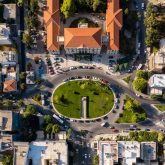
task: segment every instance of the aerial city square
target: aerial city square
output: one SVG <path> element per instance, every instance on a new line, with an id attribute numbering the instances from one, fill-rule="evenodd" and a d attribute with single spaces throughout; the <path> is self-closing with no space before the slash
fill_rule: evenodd
<path id="1" fill-rule="evenodd" d="M 0 0 L 0 165 L 165 165 L 165 0 Z"/>

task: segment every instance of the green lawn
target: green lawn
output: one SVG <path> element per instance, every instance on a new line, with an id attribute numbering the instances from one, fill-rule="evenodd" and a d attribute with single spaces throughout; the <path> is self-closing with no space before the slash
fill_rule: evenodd
<path id="1" fill-rule="evenodd" d="M 81 98 L 84 96 L 88 96 L 89 98 L 88 114 L 88 118 L 93 118 L 101 116 L 109 112 L 113 106 L 114 102 L 114 97 L 112 91 L 105 85 L 104 85 L 97 81 L 87 80 L 74 80 L 76 81 L 71 81 L 64 84 L 58 87 L 55 92 L 53 96 L 53 102 L 55 106 L 56 109 L 62 114 L 69 117 L 77 118 L 81 118 Z"/>
<path id="2" fill-rule="evenodd" d="M 127 96 L 125 100 L 125 103 L 123 108 L 123 112 L 117 120 L 116 122 L 119 123 L 134 123 L 145 120 L 147 115 L 146 115 L 145 111 L 141 108 L 139 103 L 135 100 L 130 98 Z"/>
<path id="3" fill-rule="evenodd" d="M 155 107 L 156 107 L 161 111 L 165 111 L 165 104 L 156 104 Z"/>

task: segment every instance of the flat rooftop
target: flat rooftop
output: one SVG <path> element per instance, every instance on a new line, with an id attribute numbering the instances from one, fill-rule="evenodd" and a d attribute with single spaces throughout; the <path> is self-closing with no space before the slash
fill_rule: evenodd
<path id="1" fill-rule="evenodd" d="M 118 153 L 119 153 L 118 157 L 123 159 L 124 165 L 133 165 L 131 164 L 136 163 L 136 159 L 140 157 L 140 143 L 136 141 L 118 141 Z"/>
<path id="2" fill-rule="evenodd" d="M 114 163 L 114 162 L 118 162 L 118 143 L 114 141 L 100 141 L 99 144 L 99 162 L 100 160 L 99 164 L 102 165 L 110 165 Z"/>
<path id="3" fill-rule="evenodd" d="M 156 142 L 141 142 L 141 159 L 146 160 L 156 160 L 157 156 L 157 152 L 155 151 L 157 151 L 157 147 Z"/>
<path id="4" fill-rule="evenodd" d="M 11 111 L 0 110 L 0 130 L 7 131 L 12 131 L 13 117 L 13 112 Z"/>
<path id="5" fill-rule="evenodd" d="M 160 88 L 165 88 L 165 74 L 154 74 L 154 75 L 150 77 L 149 82 L 149 86 L 152 88 L 156 87 L 155 88 L 157 87 Z"/>
<path id="6" fill-rule="evenodd" d="M 14 161 L 15 165 L 21 165 L 25 164 L 27 160 L 27 156 L 29 148 L 29 143 L 27 142 L 14 142 L 15 152 L 15 157 Z"/>
<path id="7" fill-rule="evenodd" d="M 33 163 L 33 165 L 47 165 L 48 163 L 51 164 L 55 164 L 57 163 L 59 165 L 68 165 L 68 147 L 66 141 L 62 140 L 58 141 L 44 141 L 32 142 L 29 147 L 29 150 L 28 159 L 31 159 Z"/>

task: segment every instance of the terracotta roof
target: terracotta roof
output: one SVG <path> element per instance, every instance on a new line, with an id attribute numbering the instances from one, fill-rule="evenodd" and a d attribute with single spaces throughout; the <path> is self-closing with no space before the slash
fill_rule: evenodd
<path id="1" fill-rule="evenodd" d="M 122 15 L 122 9 L 119 9 L 119 0 L 107 0 L 107 4 L 106 17 L 106 30 L 109 34 L 110 32 L 110 43 L 109 48 L 113 50 L 119 50 L 119 32 L 122 27 L 123 22 Z"/>
<path id="2" fill-rule="evenodd" d="M 59 50 L 59 45 L 57 41 L 57 36 L 59 35 L 60 29 L 60 15 L 59 4 L 59 0 L 47 0 L 47 8 L 44 12 L 44 22 L 47 32 L 47 49 L 52 51 L 55 50 L 53 51 Z"/>
<path id="3" fill-rule="evenodd" d="M 101 28 L 65 28 L 64 31 L 64 39 L 65 37 L 64 46 L 66 48 L 101 48 Z"/>
<path id="4" fill-rule="evenodd" d="M 16 80 L 5 80 L 3 84 L 3 92 L 11 92 L 16 91 L 17 87 L 16 82 Z"/>

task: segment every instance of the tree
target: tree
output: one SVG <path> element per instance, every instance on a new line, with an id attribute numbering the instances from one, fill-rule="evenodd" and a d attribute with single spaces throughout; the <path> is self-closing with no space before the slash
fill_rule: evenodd
<path id="1" fill-rule="evenodd" d="M 31 113 L 32 114 L 36 114 L 37 112 L 37 110 L 35 106 L 31 104 L 29 104 L 28 106 L 27 104 L 26 111 L 27 111 Z"/>
<path id="2" fill-rule="evenodd" d="M 22 72 L 19 74 L 19 78 L 22 80 L 25 80 L 26 78 L 26 72 Z"/>
<path id="3" fill-rule="evenodd" d="M 20 86 L 21 90 L 25 90 L 26 88 L 26 84 L 25 83 L 21 83 Z"/>
<path id="4" fill-rule="evenodd" d="M 50 115 L 45 115 L 44 118 L 44 123 L 47 124 L 54 122 L 53 121 L 53 117 Z"/>
<path id="5" fill-rule="evenodd" d="M 9 107 L 13 105 L 11 104 L 13 104 L 11 100 L 7 99 L 3 101 L 4 106 L 5 106 Z"/>
<path id="6" fill-rule="evenodd" d="M 164 134 L 160 132 L 158 134 L 158 142 L 162 142 L 164 139 Z"/>
<path id="7" fill-rule="evenodd" d="M 93 11 L 95 12 L 100 4 L 100 0 L 94 0 L 93 3 Z"/>
<path id="8" fill-rule="evenodd" d="M 60 128 L 58 124 L 54 124 L 52 127 L 52 133 L 59 133 L 60 132 Z"/>
<path id="9" fill-rule="evenodd" d="M 2 160 L 2 164 L 5 165 L 12 165 L 13 163 L 13 159 L 12 155 L 8 154 L 6 154 L 3 158 Z"/>
<path id="10" fill-rule="evenodd" d="M 24 43 L 28 46 L 26 47 L 30 47 L 32 43 L 32 39 L 29 33 L 28 32 L 24 32 L 23 35 L 23 40 L 22 38 L 23 43 Z"/>
<path id="11" fill-rule="evenodd" d="M 72 128 L 69 128 L 67 132 L 67 139 L 69 139 L 73 131 Z"/>
<path id="12" fill-rule="evenodd" d="M 76 10 L 76 6 L 75 5 L 74 0 L 64 0 L 62 5 L 61 8 L 61 12 L 64 14 L 65 18 L 69 18 L 70 17 L 74 14 Z"/>
<path id="13" fill-rule="evenodd" d="M 20 7 L 22 7 L 24 2 L 24 0 L 17 0 L 17 5 Z"/>
<path id="14" fill-rule="evenodd" d="M 45 131 L 47 133 L 51 133 L 52 131 L 53 124 L 51 123 L 47 125 Z"/>
<path id="15" fill-rule="evenodd" d="M 146 80 L 148 80 L 149 76 L 149 73 L 147 71 L 139 70 L 137 72 L 136 70 L 136 75 L 138 78 L 142 78 Z"/>
<path id="16" fill-rule="evenodd" d="M 23 100 L 19 100 L 18 99 L 17 104 L 19 107 L 23 107 L 24 105 L 24 104 Z"/>
<path id="17" fill-rule="evenodd" d="M 144 93 L 147 87 L 147 81 L 145 79 L 141 78 L 137 78 L 137 79 L 133 81 L 133 88 L 138 91 L 142 93 L 143 91 Z"/>
<path id="18" fill-rule="evenodd" d="M 31 104 L 27 106 L 25 111 L 23 115 L 24 117 L 25 118 L 29 118 L 31 115 L 35 115 L 37 112 L 37 110 L 35 106 Z"/>
<path id="19" fill-rule="evenodd" d="M 30 0 L 30 10 L 32 13 L 37 12 L 38 12 L 39 6 L 38 8 L 38 4 L 36 0 Z"/>
<path id="20" fill-rule="evenodd" d="M 124 11 L 124 14 L 127 15 L 129 14 L 129 11 L 127 7 Z"/>
<path id="21" fill-rule="evenodd" d="M 96 154 L 94 154 L 92 158 L 92 165 L 99 165 L 99 156 Z"/>

